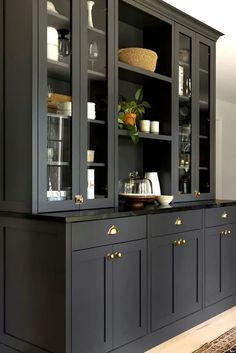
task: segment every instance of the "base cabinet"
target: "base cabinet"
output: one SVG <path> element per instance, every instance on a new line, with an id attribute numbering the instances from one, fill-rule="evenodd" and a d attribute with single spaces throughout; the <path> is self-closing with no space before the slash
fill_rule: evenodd
<path id="1" fill-rule="evenodd" d="M 236 224 L 227 224 L 223 226 L 208 228 L 205 233 L 205 305 L 210 305 L 226 297 L 236 293 L 236 258 L 235 254 L 236 244 Z"/>
<path id="2" fill-rule="evenodd" d="M 151 239 L 151 329 L 153 331 L 174 321 L 199 310 L 202 308 L 202 230 L 193 231 L 161 236 Z"/>
<path id="3" fill-rule="evenodd" d="M 89 353 L 102 353 L 107 352 L 145 335 L 147 324 L 146 265 L 146 240 L 140 240 L 127 243 L 123 243 L 112 246 L 105 246 L 97 248 L 73 252 L 72 257 L 72 352 Z"/>

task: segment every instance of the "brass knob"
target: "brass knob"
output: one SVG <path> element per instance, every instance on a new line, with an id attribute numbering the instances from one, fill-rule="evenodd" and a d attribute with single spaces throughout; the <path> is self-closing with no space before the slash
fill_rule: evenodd
<path id="1" fill-rule="evenodd" d="M 221 216 L 221 218 L 226 219 L 228 218 L 228 213 L 225 211 L 224 211 Z"/>
<path id="2" fill-rule="evenodd" d="M 114 258 L 120 259 L 118 258 L 122 258 L 122 256 L 123 256 L 121 252 L 115 252 L 114 256 L 116 257 Z"/>
<path id="3" fill-rule="evenodd" d="M 83 205 L 84 200 L 82 195 L 75 195 L 75 204 L 81 205 L 82 203 Z"/>
<path id="4" fill-rule="evenodd" d="M 199 191 L 195 190 L 194 192 L 194 196 L 197 198 L 200 197 L 201 193 Z"/>
<path id="5" fill-rule="evenodd" d="M 107 233 L 109 235 L 117 235 L 119 233 L 119 229 L 114 225 L 110 227 Z"/>
<path id="6" fill-rule="evenodd" d="M 181 245 L 182 240 L 180 239 L 178 239 L 174 241 L 174 245 L 179 246 Z"/>
<path id="7" fill-rule="evenodd" d="M 115 256 L 113 253 L 109 254 L 111 253 L 107 254 L 106 258 L 108 259 L 106 260 L 112 260 L 116 257 Z"/>
<path id="8" fill-rule="evenodd" d="M 231 234 L 231 230 L 229 230 L 227 232 L 229 236 Z"/>
<path id="9" fill-rule="evenodd" d="M 184 245 L 186 244 L 186 240 L 184 238 L 182 241 L 183 246 Z"/>
<path id="10" fill-rule="evenodd" d="M 228 231 L 226 229 L 224 232 L 225 237 L 226 236 L 228 235 Z"/>
<path id="11" fill-rule="evenodd" d="M 182 225 L 183 223 L 183 222 L 179 216 L 175 221 L 175 225 Z"/>

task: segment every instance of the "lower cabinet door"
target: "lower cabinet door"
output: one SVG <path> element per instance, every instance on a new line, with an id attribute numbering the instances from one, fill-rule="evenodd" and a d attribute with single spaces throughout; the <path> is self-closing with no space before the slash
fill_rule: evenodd
<path id="1" fill-rule="evenodd" d="M 184 233 L 152 238 L 151 243 L 151 330 L 153 331 L 174 321 L 199 310 L 202 308 L 202 244 L 203 244 L 201 231 L 184 232 Z"/>
<path id="2" fill-rule="evenodd" d="M 224 227 L 214 227 L 206 229 L 205 234 L 205 305 L 207 306 L 212 304 L 222 299 L 223 298 L 222 285 L 222 265 L 221 261 L 222 255 L 222 237 L 221 233 L 224 231 Z"/>
<path id="3" fill-rule="evenodd" d="M 236 244 L 236 224 L 229 224 L 224 226 L 208 228 L 205 233 L 205 305 L 208 306 L 226 297 L 236 293 L 236 258 L 235 254 Z"/>
<path id="4" fill-rule="evenodd" d="M 225 234 L 227 230 L 227 235 L 222 236 L 222 262 L 222 284 L 224 296 L 229 296 L 236 293 L 236 224 L 231 224 L 225 228 Z"/>
<path id="5" fill-rule="evenodd" d="M 147 295 L 146 256 L 146 240 L 141 240 L 114 246 L 113 250 L 117 257 L 113 262 L 113 343 L 113 349 L 129 342 L 145 335 L 147 330 Z"/>
<path id="6" fill-rule="evenodd" d="M 104 353 L 112 349 L 112 261 L 107 259 L 107 254 L 112 253 L 112 246 L 105 247 L 73 252 L 72 256 L 72 353 Z"/>

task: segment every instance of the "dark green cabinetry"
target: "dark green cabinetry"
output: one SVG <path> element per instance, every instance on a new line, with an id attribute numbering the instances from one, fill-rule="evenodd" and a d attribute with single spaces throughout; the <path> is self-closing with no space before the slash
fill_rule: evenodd
<path id="1" fill-rule="evenodd" d="M 215 303 L 225 297 L 232 295 L 236 293 L 236 280 L 235 276 L 236 262 L 235 254 L 236 238 L 236 223 L 230 223 L 235 221 L 235 208 L 226 208 L 221 210 L 206 212 L 206 224 L 211 225 L 205 231 L 205 304 L 208 305 Z M 220 227 L 219 224 L 223 224 Z"/>
<path id="2" fill-rule="evenodd" d="M 72 257 L 72 352 L 89 352 L 100 353 L 107 352 L 145 335 L 147 330 L 147 290 L 146 285 L 147 281 L 146 264 L 146 240 L 140 240 L 134 242 L 117 244 L 113 246 L 105 246 L 98 248 L 73 252 Z"/>
<path id="3" fill-rule="evenodd" d="M 151 265 L 151 330 L 153 331 L 174 321 L 201 309 L 202 307 L 202 280 L 203 236 L 201 228 L 201 220 L 198 225 L 199 230 L 188 231 L 184 231 L 176 233 L 164 235 L 164 236 L 153 233 L 150 246 L 151 248 L 150 259 Z M 176 219 L 181 221 L 181 211 Z M 151 218 L 157 218 L 160 216 L 152 216 Z"/>

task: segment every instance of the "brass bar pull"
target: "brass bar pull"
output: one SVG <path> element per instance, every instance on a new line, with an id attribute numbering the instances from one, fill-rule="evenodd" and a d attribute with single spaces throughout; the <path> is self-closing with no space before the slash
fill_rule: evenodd
<path id="1" fill-rule="evenodd" d="M 79 205 L 83 204 L 84 200 L 82 195 L 75 195 L 75 204 Z"/>
<path id="2" fill-rule="evenodd" d="M 183 223 L 183 222 L 180 217 L 178 217 L 175 222 L 175 225 L 182 225 Z"/>
<path id="3" fill-rule="evenodd" d="M 107 233 L 109 235 L 117 235 L 119 232 L 118 226 L 117 228 L 115 225 L 114 225 L 110 227 Z"/>
<path id="4" fill-rule="evenodd" d="M 115 256 L 116 259 L 119 259 L 123 257 L 123 254 L 120 252 L 115 252 L 114 256 Z"/>
<path id="5" fill-rule="evenodd" d="M 221 216 L 222 219 L 227 219 L 228 217 L 228 213 L 225 211 L 224 211 Z"/>
<path id="6" fill-rule="evenodd" d="M 114 260 L 115 256 L 113 253 L 109 254 L 111 253 L 107 254 L 106 259 L 109 260 Z"/>

